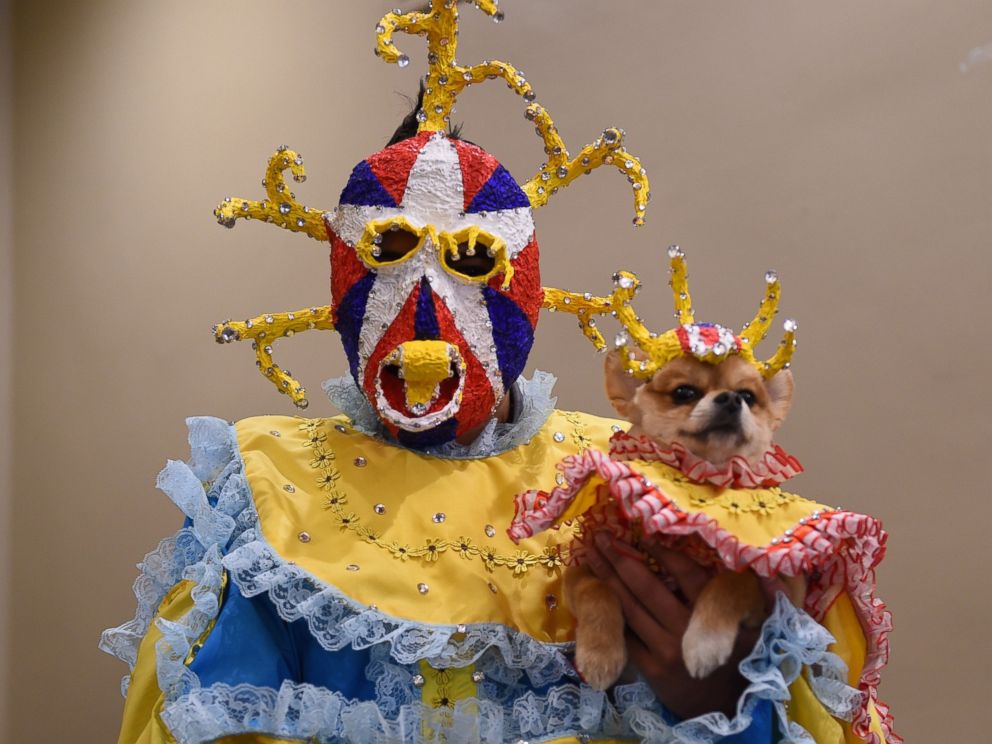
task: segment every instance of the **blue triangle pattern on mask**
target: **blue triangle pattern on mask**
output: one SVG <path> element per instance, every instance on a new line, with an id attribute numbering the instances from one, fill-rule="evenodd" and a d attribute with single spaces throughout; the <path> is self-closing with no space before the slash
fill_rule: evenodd
<path id="1" fill-rule="evenodd" d="M 363 161 L 355 167 L 347 184 L 342 192 L 340 199 L 340 204 L 364 206 L 398 207 L 396 201 L 386 190 L 375 175 L 367 161 Z"/>
<path id="2" fill-rule="evenodd" d="M 347 292 L 336 310 L 336 323 L 335 327 L 342 341 L 352 375 L 361 388 L 362 383 L 358 377 L 360 365 L 359 346 L 359 339 L 370 293 L 375 281 L 376 277 L 373 273 L 369 272 L 355 283 Z"/>
<path id="3" fill-rule="evenodd" d="M 468 213 L 476 213 L 486 211 L 495 211 L 529 207 L 530 203 L 527 197 L 508 171 L 501 164 L 494 171 L 488 180 L 475 196 L 467 210 Z"/>
<path id="4" fill-rule="evenodd" d="M 487 286 L 482 289 L 492 325 L 492 331 L 499 366 L 505 390 L 509 390 L 524 369 L 534 338 L 533 328 L 523 311 L 508 297 Z"/>

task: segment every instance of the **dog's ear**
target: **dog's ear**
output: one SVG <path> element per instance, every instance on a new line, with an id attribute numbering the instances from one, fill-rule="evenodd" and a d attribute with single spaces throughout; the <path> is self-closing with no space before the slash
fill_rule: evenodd
<path id="1" fill-rule="evenodd" d="M 613 407 L 621 417 L 633 423 L 638 423 L 638 410 L 633 401 L 634 395 L 643 382 L 634 376 L 627 373 L 621 358 L 619 351 L 614 350 L 607 355 L 605 363 L 605 385 L 607 395 Z"/>
<path id="2" fill-rule="evenodd" d="M 790 410 L 792 404 L 794 388 L 793 375 L 789 369 L 782 369 L 764 383 L 769 397 L 769 407 L 772 414 L 772 423 L 773 429 L 779 428 Z"/>

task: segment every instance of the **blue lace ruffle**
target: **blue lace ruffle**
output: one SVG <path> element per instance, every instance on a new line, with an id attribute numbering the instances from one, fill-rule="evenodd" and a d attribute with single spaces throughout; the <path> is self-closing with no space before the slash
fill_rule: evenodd
<path id="1" fill-rule="evenodd" d="M 808 733 L 787 718 L 788 687 L 800 673 L 807 673 L 812 689 L 832 714 L 847 719 L 860 701 L 860 692 L 846 685 L 843 661 L 826 650 L 833 640 L 827 631 L 780 596 L 753 652 L 739 666 L 749 683 L 733 720 L 717 713 L 674 724 L 644 683 L 616 687 L 612 704 L 605 694 L 561 680 L 575 677 L 564 646 L 547 645 L 500 625 L 472 625 L 456 639 L 457 626 L 428 626 L 391 618 L 356 603 L 282 560 L 262 539 L 232 426 L 215 418 L 189 419 L 192 456 L 189 464 L 170 462 L 159 476 L 158 485 L 187 515 L 190 525 L 162 543 L 139 564 L 142 572 L 134 586 L 139 605 L 134 619 L 103 634 L 100 647 L 134 666 L 139 645 L 166 593 L 181 580 L 194 581 L 193 608 L 179 621 L 154 620 L 163 635 L 157 646 L 158 682 L 170 701 L 162 717 L 181 742 L 202 742 L 235 732 L 258 731 L 297 738 L 346 736 L 351 741 L 420 741 L 426 724 L 453 741 L 531 740 L 573 734 L 636 736 L 644 741 L 706 744 L 748 729 L 760 701 L 771 701 L 785 742 L 813 742 Z M 309 685 L 285 684 L 279 689 L 216 685 L 204 689 L 184 663 L 190 648 L 216 615 L 225 567 L 245 597 L 265 592 L 285 621 L 306 618 L 312 636 L 327 650 L 373 647 L 378 666 L 367 671 L 376 684 L 378 702 L 346 700 L 338 693 Z M 474 662 L 487 679 L 479 685 L 482 700 L 466 700 L 439 718 L 437 710 L 421 704 L 408 667 L 424 659 L 436 667 L 461 667 Z M 531 687 L 548 688 L 541 696 L 526 690 L 523 675 Z"/>
<path id="2" fill-rule="evenodd" d="M 449 459 L 476 459 L 502 454 L 527 442 L 540 431 L 554 409 L 557 399 L 551 396 L 557 378 L 546 372 L 536 371 L 531 379 L 518 378 L 513 389 L 514 407 L 510 422 L 490 421 L 471 444 L 465 445 L 452 441 L 439 446 L 418 450 L 431 456 Z M 372 406 L 350 376 L 326 380 L 322 386 L 331 403 L 351 419 L 353 428 L 367 435 L 384 440 L 395 446 L 401 446 L 385 432 Z"/>
<path id="3" fill-rule="evenodd" d="M 306 684 L 284 683 L 279 690 L 247 685 L 231 686 L 220 684 L 193 692 L 166 706 L 161 717 L 180 744 L 195 744 L 237 734 L 253 732 L 309 741 L 344 741 L 360 744 L 435 742 L 488 742 L 539 741 L 571 736 L 630 737 L 632 732 L 627 719 L 641 715 L 658 715 L 656 702 L 653 711 L 640 705 L 650 694 L 619 695 L 620 701 L 615 708 L 604 693 L 571 683 L 553 688 L 542 695 L 527 693 L 508 706 L 475 698 L 462 700 L 450 708 L 435 708 L 417 701 L 402 706 L 394 717 L 386 717 L 375 702 L 347 700 L 336 692 Z"/>
<path id="4" fill-rule="evenodd" d="M 849 721 L 861 700 L 861 693 L 846 684 L 847 668 L 842 659 L 827 650 L 834 638 L 805 612 L 794 607 L 784 594 L 777 595 L 774 611 L 764 623 L 761 635 L 751 654 L 740 662 L 739 670 L 749 684 L 738 702 L 736 715 L 732 720 L 722 713 L 716 712 L 679 723 L 673 727 L 658 726 L 656 721 L 646 717 L 634 728 L 645 741 L 682 742 L 689 744 L 703 744 L 746 731 L 754 719 L 756 708 L 761 701 L 771 701 L 783 744 L 816 744 L 810 734 L 797 724 L 789 720 L 785 704 L 790 698 L 789 687 L 804 670 L 818 699 L 831 714 Z"/>
<path id="5" fill-rule="evenodd" d="M 319 582 L 300 568 L 285 561 L 269 546 L 260 539 L 235 550 L 223 561 L 241 592 L 248 598 L 265 592 L 282 619 L 291 622 L 304 618 L 314 639 L 326 650 L 334 651 L 347 647 L 362 649 L 385 643 L 391 647 L 391 654 L 400 664 L 412 664 L 425 659 L 435 668 L 464 667 L 473 663 L 489 648 L 498 648 L 506 665 L 525 671 L 535 687 L 551 684 L 566 676 L 576 676 L 567 654 L 571 644 L 542 643 L 523 633 L 499 624 L 476 624 L 460 628 L 456 625 L 432 625 L 394 618 L 352 600 L 333 587 Z"/>
<path id="6" fill-rule="evenodd" d="M 121 626 L 103 631 L 99 648 L 122 659 L 133 670 L 141 641 L 154 620 L 162 636 L 156 645 L 158 682 L 161 689 L 173 697 L 196 686 L 195 676 L 186 669 L 184 662 L 191 647 L 218 612 L 223 572 L 222 557 L 232 544 L 232 538 L 243 531 L 244 522 L 241 518 L 251 500 L 241 470 L 232 428 L 226 422 L 212 418 L 192 418 L 187 420 L 191 457 L 188 463 L 170 461 L 158 476 L 157 484 L 187 516 L 190 524 L 165 540 L 138 565 L 140 573 L 133 586 L 138 607 L 134 618 Z M 191 593 L 193 608 L 177 622 L 153 617 L 169 590 L 184 579 L 195 583 Z M 122 694 L 127 692 L 130 676 L 124 676 Z M 211 482 L 209 493 L 203 488 L 202 482 Z"/>

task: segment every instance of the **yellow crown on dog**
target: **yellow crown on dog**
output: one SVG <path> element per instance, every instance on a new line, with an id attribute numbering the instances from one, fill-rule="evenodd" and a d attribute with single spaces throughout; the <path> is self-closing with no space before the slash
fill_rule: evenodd
<path id="1" fill-rule="evenodd" d="M 677 245 L 668 249 L 675 314 L 680 325 L 661 334 L 651 332 L 637 315 L 631 304 L 634 295 L 639 291 L 640 283 L 636 276 L 628 272 L 614 274 L 615 291 L 608 297 L 595 297 L 546 289 L 545 305 L 556 309 L 575 314 L 584 333 L 600 351 L 606 351 L 607 345 L 596 325 L 595 316 L 609 314 L 617 318 L 624 328 L 617 336 L 615 341 L 627 373 L 648 380 L 664 365 L 678 357 L 689 356 L 716 365 L 735 353 L 757 369 L 765 379 L 790 366 L 796 344 L 797 322 L 791 319 L 784 321 L 784 336 L 773 356 L 761 362 L 756 358 L 754 349 L 768 334 L 780 300 L 780 281 L 774 270 L 765 273 L 766 293 L 754 318 L 744 325 L 739 335 L 719 324 L 696 322 L 688 284 L 685 254 Z M 630 348 L 632 341 L 647 357 L 639 355 Z"/>

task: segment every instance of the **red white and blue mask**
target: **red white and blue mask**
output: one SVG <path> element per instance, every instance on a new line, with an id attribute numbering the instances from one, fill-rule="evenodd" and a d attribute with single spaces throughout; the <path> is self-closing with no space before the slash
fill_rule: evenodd
<path id="1" fill-rule="evenodd" d="M 378 152 L 356 166 L 327 225 L 331 241 L 332 308 L 353 377 L 388 430 L 401 441 L 414 447 L 444 443 L 487 422 L 525 367 L 543 298 L 531 202 L 509 172 L 481 148 L 436 132 L 424 132 Z"/>

